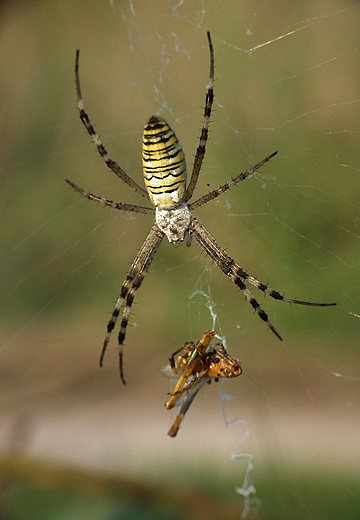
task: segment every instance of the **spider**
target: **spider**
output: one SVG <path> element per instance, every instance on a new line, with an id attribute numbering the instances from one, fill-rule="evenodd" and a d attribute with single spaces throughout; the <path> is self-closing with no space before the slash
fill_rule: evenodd
<path id="1" fill-rule="evenodd" d="M 210 33 L 206 32 L 210 56 L 210 66 L 209 81 L 206 94 L 201 132 L 189 182 L 186 186 L 187 179 L 185 157 L 181 146 L 175 134 L 164 119 L 154 115 L 149 119 L 144 128 L 142 140 L 142 164 L 145 189 L 136 183 L 108 154 L 96 132 L 85 110 L 80 86 L 79 69 L 79 50 L 76 51 L 75 66 L 75 82 L 77 98 L 77 106 L 81 120 L 107 167 L 133 190 L 152 203 L 152 207 L 117 202 L 85 191 L 67 179 L 66 181 L 72 188 L 86 198 L 111 208 L 124 211 L 155 215 L 155 221 L 139 250 L 121 287 L 113 312 L 107 325 L 107 329 L 100 356 L 99 363 L 102 367 L 105 353 L 113 330 L 121 310 L 123 309 L 118 337 L 119 359 L 119 370 L 121 381 L 125 384 L 123 369 L 123 345 L 130 314 L 135 294 L 140 287 L 158 248 L 165 235 L 170 243 L 178 244 L 188 237 L 193 238 L 221 270 L 242 292 L 259 317 L 278 338 L 283 339 L 270 322 L 268 316 L 247 287 L 246 282 L 276 300 L 302 305 L 321 306 L 332 306 L 336 303 L 318 303 L 298 300 L 286 297 L 257 280 L 237 264 L 193 215 L 191 211 L 216 198 L 257 171 L 278 152 L 273 152 L 251 168 L 239 174 L 225 184 L 189 203 L 196 186 L 204 157 L 214 96 L 214 52 Z"/>
<path id="2" fill-rule="evenodd" d="M 221 343 L 209 346 L 216 333 L 215 331 L 207 331 L 201 337 L 197 343 L 189 342 L 186 343 L 169 357 L 170 365 L 163 367 L 162 372 L 165 376 L 173 377 L 174 375 L 180 375 L 169 398 L 165 404 L 166 409 L 171 409 L 175 406 L 179 406 L 179 412 L 174 421 L 168 433 L 169 437 L 175 437 L 179 429 L 181 423 L 186 413 L 201 387 L 213 380 L 217 381 L 221 378 L 233 378 L 239 376 L 242 372 L 240 361 L 231 357 Z M 181 353 L 176 359 L 174 357 Z"/>

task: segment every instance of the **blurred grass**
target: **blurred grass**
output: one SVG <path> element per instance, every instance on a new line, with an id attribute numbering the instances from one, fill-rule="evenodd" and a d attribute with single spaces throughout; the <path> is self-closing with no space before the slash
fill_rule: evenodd
<path id="1" fill-rule="evenodd" d="M 68 468 L 64 468 L 32 462 L 31 460 L 1 459 L 0 464 L 0 473 L 5 498 L 2 502 L 2 510 L 8 520 L 17 519 L 22 520 L 60 518 L 90 518 L 107 519 L 154 518 L 174 520 L 197 518 L 202 519 L 215 519 L 224 514 L 228 519 L 239 518 L 236 497 L 230 502 L 201 491 L 197 485 L 179 486 L 159 482 L 155 485 L 133 481 L 128 478 L 103 476 Z"/>
<path id="2" fill-rule="evenodd" d="M 45 2 L 3 4 L 0 66 L 4 71 L 2 86 L 3 127 L 1 177 L 3 225 L 0 232 L 2 268 L 3 319 L 21 315 L 23 320 L 39 312 L 52 317 L 76 312 L 109 311 L 125 273 L 151 223 L 151 218 L 118 214 L 81 200 L 62 182 L 66 176 L 90 190 L 116 199 L 137 202 L 135 195 L 107 172 L 79 121 L 75 105 L 73 78 L 74 49 L 81 46 L 81 77 L 86 107 L 109 151 L 140 184 L 140 141 L 143 121 L 160 107 L 158 97 L 148 85 L 158 86 L 157 71 L 165 73 L 161 89 L 178 122 L 174 127 L 186 149 L 189 166 L 196 146 L 208 66 L 205 32 L 200 30 L 189 39 L 189 48 L 173 54 L 167 64 L 148 26 L 149 41 L 139 39 L 130 51 L 125 35 L 115 32 L 114 11 L 106 4 L 83 11 L 77 1 L 61 11 L 59 1 Z M 356 221 L 360 187 L 357 181 L 358 155 L 358 110 L 353 110 L 359 97 L 359 68 L 356 60 L 357 24 L 358 10 L 350 10 L 346 17 L 353 22 L 344 29 L 342 13 L 321 25 L 321 37 L 316 22 L 309 29 L 305 44 L 301 31 L 280 48 L 272 46 L 250 58 L 223 45 L 213 19 L 216 57 L 216 102 L 204 171 L 199 183 L 198 194 L 223 182 L 276 148 L 280 154 L 257 176 L 232 191 L 223 201 L 218 201 L 200 211 L 198 216 L 241 265 L 288 295 L 319 300 L 356 301 L 358 283 L 354 283 L 358 261 L 358 228 Z M 198 250 L 175 249 L 163 244 L 151 270 L 164 308 L 174 308 L 173 316 L 184 311 L 176 303 L 186 301 L 208 261 Z M 281 2 L 274 3 L 266 18 L 259 16 L 257 38 L 266 39 L 270 26 L 278 26 L 280 10 L 284 26 L 293 18 L 309 16 L 281 11 Z M 89 38 L 101 12 L 103 28 L 108 20 L 114 29 L 114 50 L 98 46 Z M 220 285 L 219 294 L 229 293 L 231 300 L 237 298 L 236 292 L 213 268 L 213 280 Z M 344 315 L 337 323 L 343 334 L 356 325 Z M 169 53 L 172 39 L 165 30 L 162 39 Z M 312 323 L 319 334 L 324 331 L 320 318 Z M 346 33 L 332 30 L 337 19 Z M 235 41 L 236 25 L 226 38 Z M 187 89 L 175 82 L 186 79 Z M 326 66 L 331 53 L 338 57 Z M 79 33 L 79 23 L 88 30 Z M 164 314 L 163 327 L 169 320 Z M 291 328 L 291 317 L 285 324 Z M 190 44 L 195 47 L 191 56 Z"/>
<path id="3" fill-rule="evenodd" d="M 128 478 L 104 476 L 88 472 L 31 461 L 31 459 L 0 459 L 0 474 L 3 497 L 0 512 L 5 520 L 23 520 L 78 519 L 125 520 L 138 518 L 172 520 L 210 519 L 225 518 L 229 520 L 239 518 L 243 507 L 242 498 L 235 495 L 231 480 L 226 478 L 219 480 L 214 469 L 210 469 L 197 480 L 188 476 L 187 484 L 159 482 L 154 485 L 149 482 L 132 481 Z M 306 473 L 293 468 L 289 474 L 285 467 L 281 475 L 269 467 L 257 474 L 256 483 L 257 492 L 262 501 L 252 502 L 248 520 L 254 518 L 271 520 L 313 518 L 320 520 L 356 519 L 360 506 L 357 475 L 339 473 L 335 470 L 319 472 L 311 468 Z M 348 500 L 350 494 L 354 500 Z"/>

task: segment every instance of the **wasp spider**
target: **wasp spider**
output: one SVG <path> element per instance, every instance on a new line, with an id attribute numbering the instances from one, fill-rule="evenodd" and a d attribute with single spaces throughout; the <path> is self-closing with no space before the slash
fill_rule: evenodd
<path id="1" fill-rule="evenodd" d="M 142 140 L 142 162 L 144 179 L 146 190 L 133 181 L 118 164 L 111 159 L 91 123 L 85 110 L 81 92 L 79 74 L 79 49 L 76 53 L 75 68 L 75 81 L 78 107 L 80 118 L 91 137 L 107 167 L 136 192 L 152 203 L 153 207 L 134 205 L 113 201 L 85 191 L 68 180 L 66 182 L 75 190 L 88 199 L 119 210 L 155 215 L 155 221 L 137 254 L 123 283 L 108 325 L 100 357 L 100 366 L 102 366 L 104 355 L 122 306 L 123 310 L 118 337 L 119 353 L 119 368 L 121 380 L 125 384 L 123 369 L 123 344 L 135 293 L 140 287 L 158 248 L 165 234 L 170 243 L 177 244 L 183 241 L 186 235 L 192 236 L 219 268 L 243 293 L 245 297 L 261 319 L 277 337 L 282 338 L 270 322 L 266 314 L 245 284 L 248 283 L 277 300 L 303 305 L 322 306 L 336 305 L 332 303 L 313 303 L 285 297 L 278 292 L 268 287 L 242 269 L 226 252 L 192 214 L 191 211 L 214 199 L 255 172 L 272 158 L 277 152 L 272 153 L 250 169 L 238 175 L 217 189 L 209 192 L 193 202 L 189 202 L 196 186 L 204 157 L 214 96 L 214 51 L 209 31 L 207 35 L 210 57 L 210 70 L 200 137 L 189 182 L 187 185 L 185 157 L 179 141 L 167 123 L 162 118 L 153 115 L 145 125 Z"/>

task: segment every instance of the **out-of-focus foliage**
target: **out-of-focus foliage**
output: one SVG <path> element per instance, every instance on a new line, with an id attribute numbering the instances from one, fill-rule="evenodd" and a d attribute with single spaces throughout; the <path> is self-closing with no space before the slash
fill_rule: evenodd
<path id="1" fill-rule="evenodd" d="M 255 469 L 251 477 L 262 505 L 258 518 L 355 518 L 359 507 L 356 486 L 342 475 L 358 472 L 359 365 L 358 344 L 360 320 L 349 313 L 360 314 L 359 223 L 359 130 L 360 126 L 359 3 L 342 1 L 289 3 L 282 1 L 196 0 L 192 2 L 119 0 L 79 1 L 35 0 L 0 3 L 0 212 L 0 321 L 2 333 L 0 355 L 0 448 L 6 455 L 19 444 L 25 456 L 58 460 L 62 468 L 70 463 L 153 484 L 156 496 L 162 497 L 162 482 L 171 483 L 173 491 L 183 490 L 180 481 L 186 481 L 185 504 L 200 487 L 240 504 L 236 514 L 241 515 L 243 501 L 233 490 L 244 481 L 243 461 L 230 462 L 230 456 L 244 434 L 241 421 L 226 428 L 216 385 L 207 386 L 193 405 L 175 442 L 165 436 L 171 422 L 163 406 L 168 388 L 158 369 L 177 348 L 213 327 L 225 337 L 230 354 L 242 361 L 243 376 L 224 389 L 237 398 L 226 401 L 226 413 L 248 423 L 250 435 L 236 451 L 255 454 Z M 65 177 L 95 194 L 130 203 L 144 203 L 105 168 L 77 115 L 73 68 L 76 48 L 80 49 L 80 73 L 85 106 L 108 152 L 138 183 L 142 183 L 140 150 L 143 124 L 155 112 L 167 120 L 182 143 L 190 169 L 198 140 L 209 65 L 206 31 L 210 29 L 215 47 L 215 99 L 206 158 L 195 196 L 200 196 L 278 149 L 278 154 L 261 172 L 195 213 L 199 219 L 244 269 L 289 297 L 315 301 L 338 301 L 336 308 L 318 309 L 286 305 L 254 293 L 285 340 L 273 339 L 235 287 L 195 246 L 174 248 L 164 240 L 140 291 L 136 295 L 125 352 L 127 387 L 122 389 L 117 373 L 116 336 L 111 341 L 102 371 L 97 365 L 106 324 L 123 279 L 152 222 L 149 216 L 123 214 L 83 200 L 64 183 Z M 17 473 L 11 483 L 14 498 L 44 501 L 38 489 L 32 494 Z M 76 493 L 66 491 L 59 499 L 80 508 Z M 98 506 L 111 515 L 114 497 Z M 47 491 L 54 477 L 46 473 L 44 485 Z M 210 459 L 216 470 L 206 471 Z M 13 507 L 13 518 L 22 518 Z"/>
<path id="2" fill-rule="evenodd" d="M 195 150 L 208 71 L 208 58 L 205 31 L 187 23 L 181 25 L 174 12 L 158 16 L 160 6 L 135 13 L 141 18 L 126 22 L 130 5 L 114 2 L 92 2 L 85 10 L 79 1 L 64 7 L 60 1 L 8 4 L 2 8 L 0 45 L 2 122 L 1 163 L 2 220 L 1 243 L 3 316 L 21 315 L 25 319 L 38 312 L 60 316 L 72 313 L 110 310 L 117 291 L 136 252 L 151 224 L 151 217 L 123 215 L 80 200 L 63 182 L 66 176 L 93 192 L 118 200 L 137 202 L 137 196 L 106 170 L 78 119 L 73 80 L 74 49 L 81 48 L 80 71 L 86 108 L 111 155 L 141 184 L 140 143 L 143 122 L 158 109 L 172 123 L 187 153 L 189 167 Z M 255 178 L 249 180 L 227 196 L 201 211 L 199 217 L 241 265 L 275 288 L 302 299 L 356 301 L 358 253 L 358 136 L 359 68 L 357 64 L 357 9 L 340 12 L 319 21 L 309 7 L 288 14 L 279 1 L 257 15 L 252 34 L 245 35 L 244 7 L 233 5 L 230 10 L 239 19 L 224 33 L 215 13 L 217 1 L 203 7 L 207 28 L 212 30 L 216 56 L 216 101 L 207 155 L 197 193 L 206 192 L 277 148 L 280 154 Z M 149 311 L 160 312 L 151 295 L 154 284 L 165 308 L 183 314 L 186 298 L 199 286 L 198 279 L 208 262 L 195 247 L 175 249 L 164 243 L 152 269 L 152 280 L 145 282 L 140 302 Z M 308 18 L 313 20 L 306 30 L 296 31 L 285 43 L 270 44 L 249 54 L 240 51 L 267 40 L 279 30 L 279 18 L 284 26 Z M 242 300 L 234 288 L 213 269 L 211 279 L 216 300 Z M 317 310 L 305 313 L 319 333 L 328 323 Z M 276 309 L 290 328 L 295 314 Z M 186 5 L 182 14 L 189 22 L 197 15 Z M 347 315 L 339 327 L 349 329 Z M 162 24 L 168 15 L 173 29 Z M 165 309 L 163 325 L 170 318 Z M 251 319 L 251 312 L 244 311 L 245 319 Z"/>

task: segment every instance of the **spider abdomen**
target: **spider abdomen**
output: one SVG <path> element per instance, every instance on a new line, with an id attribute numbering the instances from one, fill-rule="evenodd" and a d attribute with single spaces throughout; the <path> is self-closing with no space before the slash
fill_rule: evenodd
<path id="1" fill-rule="evenodd" d="M 186 185 L 186 166 L 185 157 L 181 146 L 175 134 L 163 118 L 152 116 L 144 127 L 142 142 L 142 163 L 145 186 L 152 204 L 157 208 L 162 209 L 170 209 L 174 208 L 180 204 L 184 197 Z"/>

